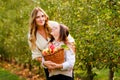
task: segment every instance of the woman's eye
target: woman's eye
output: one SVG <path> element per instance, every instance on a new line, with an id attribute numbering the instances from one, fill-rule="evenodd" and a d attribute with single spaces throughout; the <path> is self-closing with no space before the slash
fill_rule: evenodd
<path id="1" fill-rule="evenodd" d="M 36 18 L 42 18 L 46 16 L 42 15 L 40 16 L 36 16 Z"/>
<path id="2" fill-rule="evenodd" d="M 36 18 L 39 18 L 41 16 L 36 16 Z"/>

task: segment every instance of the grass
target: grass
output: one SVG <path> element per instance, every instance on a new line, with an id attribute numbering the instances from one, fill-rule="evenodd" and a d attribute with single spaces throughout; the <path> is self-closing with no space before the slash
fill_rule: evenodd
<path id="1" fill-rule="evenodd" d="M 109 70 L 108 69 L 104 69 L 100 70 L 95 69 L 94 71 L 96 72 L 97 76 L 95 76 L 95 80 L 108 80 L 109 72 Z M 120 70 L 117 72 L 115 72 L 114 76 L 114 80 L 120 80 Z"/>
<path id="2" fill-rule="evenodd" d="M 0 67 L 0 80 L 26 80 L 22 78 L 14 74 L 13 74 L 6 70 Z M 108 78 L 109 70 L 107 69 L 103 69 L 99 70 L 94 68 L 93 71 L 94 72 L 97 74 L 94 78 L 94 80 L 108 80 Z M 76 77 L 75 80 L 81 80 L 79 79 L 77 78 L 82 78 L 82 80 L 84 80 L 86 75 L 85 71 L 79 70 L 75 70 L 76 75 L 74 76 Z M 120 70 L 119 68 L 118 72 L 115 72 L 114 76 L 114 80 L 120 80 Z"/>
<path id="3" fill-rule="evenodd" d="M 114 80 L 120 80 L 120 70 L 117 71 L 119 72 L 115 72 L 115 75 Z"/>
<path id="4" fill-rule="evenodd" d="M 0 80 L 26 80 L 22 78 L 14 74 L 13 74 L 6 70 L 0 67 Z"/>
<path id="5" fill-rule="evenodd" d="M 95 71 L 97 75 L 96 77 L 95 75 L 95 80 L 108 80 L 108 73 L 109 75 L 108 69 L 96 70 L 95 68 Z"/>
<path id="6" fill-rule="evenodd" d="M 94 80 L 110 80 L 108 78 L 109 74 L 109 70 L 105 68 L 106 69 L 97 70 L 99 69 L 93 69 L 93 73 L 94 72 L 97 74 L 94 78 Z M 86 72 L 81 70 L 77 70 L 74 72 L 78 73 L 74 76 L 80 78 L 81 76 L 82 79 L 80 80 L 85 80 L 84 77 L 86 76 Z M 120 80 L 120 70 L 117 71 L 119 72 L 115 72 L 114 76 L 114 80 Z M 78 80 L 80 79 L 76 79 L 74 80 Z"/>

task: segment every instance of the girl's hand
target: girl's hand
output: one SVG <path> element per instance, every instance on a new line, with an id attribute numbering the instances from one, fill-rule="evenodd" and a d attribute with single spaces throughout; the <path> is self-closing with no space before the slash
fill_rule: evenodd
<path id="1" fill-rule="evenodd" d="M 44 61 L 43 64 L 45 66 L 49 69 L 55 69 L 56 63 L 55 63 L 51 61 Z"/>
<path id="2" fill-rule="evenodd" d="M 63 67 L 63 65 L 61 64 L 55 64 L 55 67 L 53 68 L 58 69 L 62 69 Z"/>
<path id="3" fill-rule="evenodd" d="M 43 65 L 47 67 L 47 68 L 51 70 L 58 69 L 62 69 L 63 67 L 63 65 L 61 64 L 57 64 L 51 61 L 44 61 Z"/>

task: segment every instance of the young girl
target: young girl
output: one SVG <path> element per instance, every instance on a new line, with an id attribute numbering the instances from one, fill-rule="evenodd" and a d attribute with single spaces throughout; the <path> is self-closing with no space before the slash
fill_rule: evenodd
<path id="1" fill-rule="evenodd" d="M 71 49 L 71 45 L 69 43 L 67 38 L 68 38 L 69 33 L 68 29 L 65 25 L 61 24 L 58 26 L 54 26 L 53 25 L 51 34 L 54 38 L 52 42 L 52 45 L 53 43 L 56 47 L 60 47 L 62 45 L 67 45 L 68 49 L 65 49 L 64 52 L 65 56 L 64 60 L 66 60 L 61 64 L 53 63 L 53 65 L 51 66 L 47 66 L 48 69 L 52 69 L 51 70 L 49 73 L 50 80 L 74 80 L 73 77 L 72 72 L 73 74 L 73 69 L 75 62 L 75 54 L 72 48 Z"/>

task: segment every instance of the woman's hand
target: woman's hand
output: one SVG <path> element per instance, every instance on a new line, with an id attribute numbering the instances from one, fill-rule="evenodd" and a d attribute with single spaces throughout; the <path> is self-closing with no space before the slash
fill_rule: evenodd
<path id="1" fill-rule="evenodd" d="M 42 57 L 39 57 L 35 59 L 36 61 L 41 62 L 42 62 Z"/>

